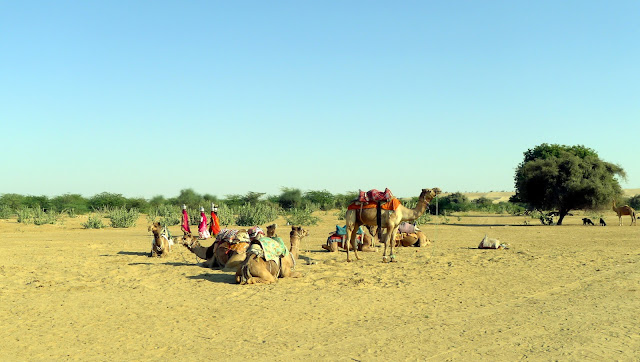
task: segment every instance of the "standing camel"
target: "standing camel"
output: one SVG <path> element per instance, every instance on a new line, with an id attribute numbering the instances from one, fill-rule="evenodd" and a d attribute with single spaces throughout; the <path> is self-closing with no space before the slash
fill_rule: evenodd
<path id="1" fill-rule="evenodd" d="M 623 215 L 629 215 L 631 218 L 631 222 L 630 226 L 636 224 L 636 217 L 635 210 L 629 206 L 627 205 L 616 207 L 616 203 L 614 198 L 613 202 L 613 206 L 612 209 L 616 212 L 619 218 L 619 225 L 621 226 L 623 225 L 622 218 Z"/>
<path id="2" fill-rule="evenodd" d="M 420 217 L 426 210 L 430 202 L 441 191 L 437 188 L 432 189 L 423 189 L 420 195 L 415 209 L 410 209 L 400 204 L 396 210 L 381 210 L 381 228 L 386 228 L 387 232 L 382 234 L 384 243 L 383 262 L 388 262 L 387 255 L 387 249 L 389 249 L 389 257 L 391 262 L 395 262 L 395 256 L 393 252 L 397 230 L 401 222 L 406 221 L 412 221 Z M 377 226 L 377 212 L 376 208 L 362 208 L 360 209 L 347 209 L 345 216 L 347 231 L 351 246 L 357 260 L 361 259 L 358 255 L 356 244 L 356 236 L 358 228 L 362 225 Z M 349 248 L 346 248 L 348 262 L 352 261 L 349 252 Z"/>

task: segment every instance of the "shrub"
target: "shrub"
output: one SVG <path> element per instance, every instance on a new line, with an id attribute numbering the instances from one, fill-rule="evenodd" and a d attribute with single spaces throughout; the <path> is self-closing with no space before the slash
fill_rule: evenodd
<path id="1" fill-rule="evenodd" d="M 313 225 L 317 225 L 320 218 L 312 215 L 313 211 L 314 210 L 310 208 L 298 209 L 294 209 L 290 210 L 285 219 L 291 225 L 301 225 L 306 226 Z"/>
<path id="2" fill-rule="evenodd" d="M 339 210 L 339 211 L 334 214 L 337 218 L 339 220 L 345 220 L 345 217 L 347 209 L 348 208 L 344 207 Z"/>
<path id="3" fill-rule="evenodd" d="M 271 222 L 277 219 L 280 210 L 278 207 L 264 203 L 259 203 L 254 205 L 246 204 L 238 209 L 238 215 L 236 219 L 236 224 L 240 226 L 248 226 L 259 225 Z"/>
<path id="4" fill-rule="evenodd" d="M 108 216 L 110 219 L 111 226 L 114 228 L 126 228 L 135 226 L 136 223 L 139 216 L 139 212 L 135 209 L 131 209 L 127 210 L 124 208 L 115 208 L 110 211 Z"/>
<path id="5" fill-rule="evenodd" d="M 53 211 L 46 212 L 39 208 L 31 209 L 33 208 L 22 208 L 18 210 L 17 215 L 18 215 L 17 220 L 19 223 L 28 224 L 42 225 L 47 224 L 55 224 L 58 220 L 59 216 L 60 215 Z"/>
<path id="6" fill-rule="evenodd" d="M 93 214 L 91 215 L 90 215 L 86 222 L 82 223 L 81 225 L 86 229 L 97 229 L 104 228 L 105 226 L 102 221 L 102 219 L 99 215 Z"/>
<path id="7" fill-rule="evenodd" d="M 167 205 L 151 206 L 147 216 L 150 223 L 157 221 L 163 226 L 170 226 L 177 225 L 181 224 L 182 217 L 180 208 L 176 206 Z"/>
<path id="8" fill-rule="evenodd" d="M 11 217 L 13 213 L 12 209 L 7 205 L 0 205 L 0 219 L 7 219 Z"/>

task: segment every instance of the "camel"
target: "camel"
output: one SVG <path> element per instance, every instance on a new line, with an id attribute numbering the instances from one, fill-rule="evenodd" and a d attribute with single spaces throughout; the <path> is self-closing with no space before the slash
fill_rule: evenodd
<path id="1" fill-rule="evenodd" d="M 266 236 L 272 238 L 277 236 L 276 232 L 277 224 L 273 223 L 275 224 L 268 225 L 266 228 L 267 230 Z"/>
<path id="2" fill-rule="evenodd" d="M 420 217 L 426 210 L 429 203 L 441 191 L 437 188 L 432 189 L 423 189 L 420 195 L 415 209 L 410 209 L 400 204 L 396 210 L 381 210 L 381 227 L 386 228 L 387 232 L 383 236 L 384 247 L 383 256 L 383 262 L 395 262 L 395 256 L 393 252 L 394 245 L 395 237 L 399 224 L 404 221 L 412 221 Z M 377 212 L 376 208 L 363 208 L 361 209 L 349 209 L 346 211 L 345 218 L 347 226 L 347 234 L 350 238 L 350 243 L 357 260 L 361 259 L 358 255 L 358 251 L 356 247 L 356 234 L 359 226 L 364 225 L 377 226 Z M 347 249 L 347 263 L 352 261 L 349 253 L 349 249 Z M 390 251 L 387 258 L 387 250 Z"/>
<path id="3" fill-rule="evenodd" d="M 635 210 L 628 205 L 620 206 L 621 207 L 616 207 L 616 203 L 614 198 L 613 202 L 613 206 L 612 209 L 616 212 L 618 217 L 619 217 L 619 226 L 623 226 L 622 217 L 624 215 L 629 215 L 631 218 L 631 224 L 629 225 L 635 225 L 637 220 L 636 217 Z"/>
<path id="4" fill-rule="evenodd" d="M 431 242 L 422 231 L 418 230 L 413 233 L 400 233 L 398 238 L 397 236 L 395 246 L 398 247 L 402 246 L 403 247 L 407 247 L 411 246 L 420 247 L 428 246 Z"/>
<path id="5" fill-rule="evenodd" d="M 303 238 L 309 233 L 301 227 L 292 226 L 292 230 L 290 234 L 290 247 L 291 251 L 289 251 L 284 243 L 280 243 L 281 239 L 280 240 L 257 236 L 253 239 L 246 258 L 236 272 L 236 282 L 240 284 L 255 284 L 262 283 L 267 284 L 276 283 L 278 278 L 283 278 L 288 277 L 297 278 L 302 276 L 302 274 L 294 270 L 300 243 Z M 272 247 L 275 248 L 276 253 L 264 252 Z"/>
<path id="6" fill-rule="evenodd" d="M 377 252 L 377 248 L 375 248 L 374 243 L 374 239 L 376 234 L 375 230 L 373 233 L 370 229 L 374 229 L 378 228 L 376 227 L 367 226 L 362 228 L 363 231 L 358 241 L 358 251 L 367 252 Z M 337 252 L 339 248 L 346 248 L 351 246 L 346 239 L 346 235 L 341 237 L 336 231 L 330 233 L 330 235 L 326 243 L 321 247 L 325 250 L 332 252 Z"/>
<path id="7" fill-rule="evenodd" d="M 151 249 L 150 257 L 167 257 L 171 251 L 171 249 L 174 243 L 166 227 L 162 227 L 159 222 L 155 222 L 148 227 L 148 231 L 152 232 L 153 234 L 152 251 Z"/>
<path id="8" fill-rule="evenodd" d="M 238 230 L 222 229 L 211 246 L 205 247 L 201 245 L 198 237 L 194 236 L 190 233 L 185 233 L 180 243 L 186 247 L 199 258 L 205 260 L 203 266 L 209 268 L 219 267 L 227 271 L 235 271 L 240 264 L 246 259 L 246 251 L 249 245 L 249 240 L 248 236 L 244 230 Z"/>

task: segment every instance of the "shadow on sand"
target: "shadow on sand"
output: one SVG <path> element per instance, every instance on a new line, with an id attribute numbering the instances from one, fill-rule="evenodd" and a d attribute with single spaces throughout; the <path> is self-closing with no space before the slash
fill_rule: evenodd
<path id="1" fill-rule="evenodd" d="M 206 280 L 212 282 L 219 283 L 232 284 L 236 284 L 235 277 L 235 273 L 233 274 L 228 273 L 222 274 L 213 274 L 208 273 L 195 276 L 189 276 L 188 279 L 197 280 Z"/>
<path id="2" fill-rule="evenodd" d="M 149 257 L 150 253 L 151 252 L 127 251 L 120 251 L 116 254 L 122 255 L 141 256 Z"/>

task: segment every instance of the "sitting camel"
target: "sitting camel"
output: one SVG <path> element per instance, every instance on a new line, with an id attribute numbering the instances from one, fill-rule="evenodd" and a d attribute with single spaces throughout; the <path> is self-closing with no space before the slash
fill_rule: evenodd
<path id="1" fill-rule="evenodd" d="M 168 230 L 166 227 L 162 227 L 159 222 L 155 222 L 147 228 L 149 232 L 150 230 L 153 234 L 152 248 L 151 250 L 150 257 L 167 257 L 171 251 L 171 249 L 174 243 Z"/>
<path id="2" fill-rule="evenodd" d="M 243 230 L 229 229 L 223 229 L 216 235 L 216 239 L 211 246 L 205 247 L 200 244 L 198 237 L 194 236 L 190 233 L 185 233 L 180 243 L 186 247 L 198 257 L 205 260 L 203 266 L 210 268 L 219 267 L 229 271 L 235 271 L 240 264 L 246 259 L 246 251 L 249 245 L 249 238 L 247 232 Z"/>
<path id="3" fill-rule="evenodd" d="M 350 244 L 346 241 L 346 226 L 344 235 L 338 230 L 338 226 L 336 226 L 336 231 L 331 232 L 326 242 L 322 247 L 325 250 L 332 252 L 337 252 L 341 248 L 343 249 L 350 248 Z M 376 232 L 371 233 L 371 229 L 376 229 L 376 227 L 366 226 L 361 228 L 362 232 L 357 237 L 358 251 L 367 252 L 375 252 L 378 250 L 374 246 L 374 239 Z"/>
<path id="4" fill-rule="evenodd" d="M 381 210 L 381 228 L 386 228 L 387 232 L 383 236 L 384 247 L 383 256 L 383 262 L 387 262 L 387 250 L 389 250 L 389 255 L 390 261 L 395 262 L 395 256 L 393 251 L 395 238 L 399 224 L 404 221 L 412 221 L 420 217 L 426 210 L 430 202 L 441 191 L 437 188 L 432 189 L 423 189 L 420 195 L 415 209 L 410 209 L 400 204 L 395 210 Z M 356 233 L 360 225 L 366 225 L 377 226 L 377 212 L 376 208 L 348 208 L 345 215 L 347 227 L 347 235 L 350 236 L 350 243 L 354 252 L 356 259 L 361 259 L 356 248 Z M 347 261 L 352 262 L 349 252 L 347 248 Z"/>
<path id="5" fill-rule="evenodd" d="M 276 223 L 269 225 L 266 227 L 267 231 L 266 236 L 271 238 L 276 237 L 277 237 L 276 231 L 277 225 Z"/>
<path id="6" fill-rule="evenodd" d="M 236 273 L 236 282 L 240 284 L 255 284 L 260 283 L 269 284 L 277 282 L 278 278 L 290 277 L 297 278 L 303 276 L 298 272 L 293 270 L 298 256 L 299 245 L 302 239 L 309 233 L 301 227 L 292 226 L 292 230 L 290 234 L 290 252 L 280 238 L 269 238 L 265 236 L 263 231 L 258 227 L 249 228 L 249 235 L 251 238 L 251 245 L 247 253 L 247 257 L 238 269 Z"/>
<path id="7" fill-rule="evenodd" d="M 614 198 L 613 202 L 613 206 L 612 209 L 616 212 L 618 217 L 619 217 L 619 225 L 621 226 L 623 225 L 622 218 L 623 215 L 629 215 L 631 218 L 631 222 L 630 226 L 636 224 L 636 217 L 635 210 L 628 205 L 620 206 L 621 207 L 616 207 L 616 203 Z"/>

